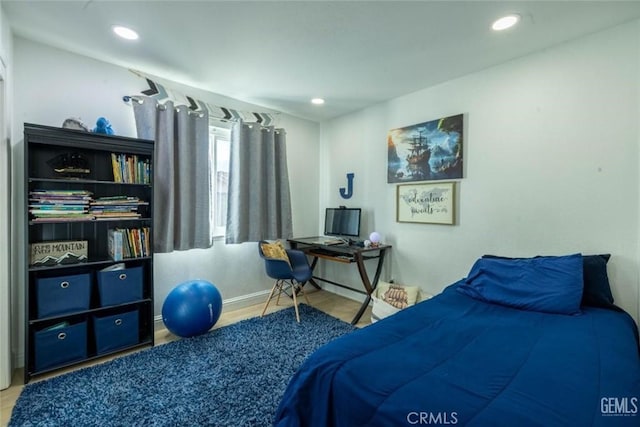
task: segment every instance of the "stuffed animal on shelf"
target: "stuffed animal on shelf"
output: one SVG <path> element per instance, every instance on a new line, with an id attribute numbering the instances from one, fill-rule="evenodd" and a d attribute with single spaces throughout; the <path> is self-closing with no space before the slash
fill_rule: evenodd
<path id="1" fill-rule="evenodd" d="M 98 133 L 111 135 L 115 133 L 114 132 L 109 121 L 105 118 L 103 117 L 99 117 L 96 123 L 96 127 L 93 130 L 94 133 Z"/>
<path id="2" fill-rule="evenodd" d="M 79 118 L 78 118 L 73 117 L 69 118 L 64 121 L 62 126 L 63 128 L 80 130 L 87 131 L 88 133 L 89 130 L 88 126 L 82 122 L 83 121 Z"/>

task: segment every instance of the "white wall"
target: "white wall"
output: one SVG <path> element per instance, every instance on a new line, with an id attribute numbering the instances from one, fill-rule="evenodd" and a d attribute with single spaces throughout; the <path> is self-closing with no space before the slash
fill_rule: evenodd
<path id="1" fill-rule="evenodd" d="M 10 28 L 7 18 L 0 4 L 0 198 L 0 249 L 0 389 L 8 388 L 11 377 L 11 329 L 10 314 L 11 300 L 10 285 L 11 271 L 10 254 L 11 250 L 10 227 L 10 217 L 9 201 L 11 184 L 9 174 L 11 159 L 9 139 L 10 132 L 12 88 L 12 40 Z"/>
<path id="2" fill-rule="evenodd" d="M 22 159 L 23 139 L 23 122 L 60 126 L 67 117 L 79 117 L 92 128 L 100 115 L 108 118 L 117 134 L 136 137 L 132 107 L 122 102 L 122 96 L 139 93 L 145 86 L 145 81 L 125 69 L 20 38 L 15 38 L 15 110 L 14 120 L 17 138 L 17 151 Z M 258 256 L 256 244 L 227 245 L 222 241 L 216 241 L 211 249 L 158 254 L 154 256 L 155 312 L 159 316 L 165 296 L 176 285 L 187 280 L 199 278 L 211 281 L 219 288 L 226 305 L 262 302 L 273 282 L 264 274 L 264 265 Z M 294 229 L 295 234 L 313 234 L 318 222 L 318 200 L 316 196 L 319 168 L 316 161 L 319 151 L 319 124 L 280 113 L 276 121 L 277 126 L 286 128 Z M 263 108 L 174 83 L 172 89 L 211 103 L 247 111 L 269 111 Z M 21 182 L 23 166 L 13 174 Z M 22 334 L 23 313 L 19 314 L 20 338 Z"/>
<path id="3" fill-rule="evenodd" d="M 347 171 L 355 172 L 355 193 L 347 205 L 362 206 L 370 215 L 362 236 L 376 230 L 394 247 L 385 276 L 401 283 L 418 285 L 433 293 L 465 276 L 476 259 L 486 253 L 509 256 L 610 253 L 609 273 L 616 302 L 638 319 L 638 205 L 640 52 L 639 48 L 640 22 L 631 23 L 377 105 L 357 113 L 322 124 L 321 142 L 323 162 L 329 167 L 321 170 L 321 207 L 344 204 L 337 192 Z M 458 226 L 399 223 L 395 221 L 395 184 L 386 184 L 386 134 L 388 130 L 460 113 L 465 115 L 464 159 L 466 172 L 458 187 Z M 358 284 L 356 274 L 339 271 L 348 280 Z"/>

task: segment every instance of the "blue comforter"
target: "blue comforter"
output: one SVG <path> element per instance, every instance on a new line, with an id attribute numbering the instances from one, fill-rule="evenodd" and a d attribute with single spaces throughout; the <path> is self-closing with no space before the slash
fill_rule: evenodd
<path id="1" fill-rule="evenodd" d="M 519 426 L 584 426 L 621 425 L 640 426 L 640 361 L 635 323 L 626 313 L 584 306 L 580 315 L 562 315 L 520 310 L 479 301 L 455 291 L 455 283 L 439 295 L 388 318 L 329 343 L 310 356 L 293 377 L 280 403 L 275 420 L 276 426 L 401 426 L 424 425 Z"/>

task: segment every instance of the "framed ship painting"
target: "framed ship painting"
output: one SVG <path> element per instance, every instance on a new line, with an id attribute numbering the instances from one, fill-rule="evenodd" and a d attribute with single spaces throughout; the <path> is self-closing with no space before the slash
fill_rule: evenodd
<path id="1" fill-rule="evenodd" d="M 463 113 L 401 128 L 389 130 L 387 138 L 388 148 L 388 183 L 399 183 L 417 181 L 444 180 L 463 178 Z"/>

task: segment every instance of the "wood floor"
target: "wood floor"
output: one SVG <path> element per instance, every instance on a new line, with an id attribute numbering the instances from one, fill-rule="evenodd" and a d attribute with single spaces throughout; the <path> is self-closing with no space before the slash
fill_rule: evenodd
<path id="1" fill-rule="evenodd" d="M 306 291 L 312 306 L 330 315 L 350 323 L 360 306 L 360 303 L 326 291 Z M 0 392 L 0 426 L 7 426 L 15 403 L 23 388 L 23 372 L 21 368 L 14 372 L 11 386 L 7 389 Z M 263 303 L 245 308 L 227 312 L 223 312 L 215 328 L 225 326 L 249 318 L 259 316 L 263 308 Z M 99 360 L 84 364 L 78 365 L 73 368 L 58 371 L 54 373 L 40 376 L 31 380 L 31 383 L 69 372 L 76 369 L 102 363 L 113 358 L 106 357 Z M 179 339 L 165 329 L 161 329 L 155 332 L 155 345 L 161 345 Z M 281 297 L 279 306 L 275 306 L 275 298 L 270 304 L 266 314 L 293 305 L 291 299 Z M 368 307 L 357 326 L 361 327 L 370 324 L 371 309 Z M 115 357 L 120 357 L 127 353 L 121 353 Z M 305 321 L 303 316 L 300 321 Z"/>

